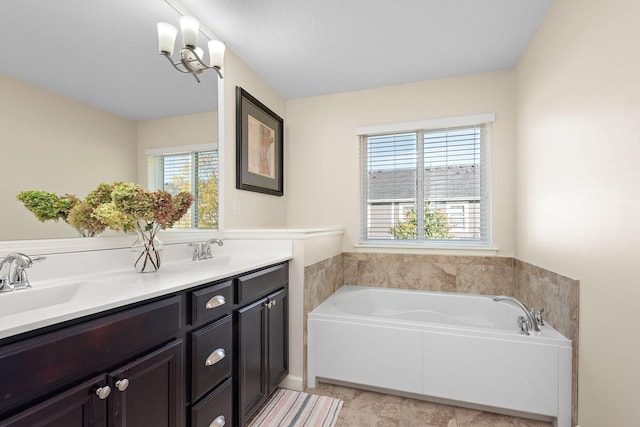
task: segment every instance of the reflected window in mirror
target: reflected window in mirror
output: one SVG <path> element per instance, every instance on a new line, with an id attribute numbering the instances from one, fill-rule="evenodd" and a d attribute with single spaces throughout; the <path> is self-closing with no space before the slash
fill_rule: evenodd
<path id="1" fill-rule="evenodd" d="M 182 191 L 191 192 L 196 198 L 190 210 L 173 228 L 218 229 L 218 193 L 219 163 L 218 148 L 216 144 L 205 144 L 203 145 L 155 149 L 147 151 L 148 177 L 148 185 L 150 190 L 162 190 L 174 195 Z"/>

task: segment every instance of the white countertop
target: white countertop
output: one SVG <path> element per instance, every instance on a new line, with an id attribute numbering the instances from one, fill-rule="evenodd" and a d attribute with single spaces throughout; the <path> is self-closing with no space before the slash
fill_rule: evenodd
<path id="1" fill-rule="evenodd" d="M 215 258 L 199 261 L 193 261 L 184 258 L 174 261 L 164 262 L 159 270 L 153 273 L 138 273 L 131 267 L 116 269 L 90 274 L 65 275 L 46 280 L 41 279 L 36 273 L 34 279 L 29 271 L 32 288 L 4 293 L 0 293 L 0 339 L 43 327 L 130 304 L 165 295 L 288 260 L 292 258 L 290 247 L 280 245 L 272 250 L 236 250 L 229 253 L 216 254 Z M 31 270 L 37 270 L 39 264 L 35 264 Z"/>

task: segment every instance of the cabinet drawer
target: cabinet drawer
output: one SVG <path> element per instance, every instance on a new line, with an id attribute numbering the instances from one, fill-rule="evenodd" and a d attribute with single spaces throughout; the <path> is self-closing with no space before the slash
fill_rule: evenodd
<path id="1" fill-rule="evenodd" d="M 287 285 L 288 281 L 288 264 L 285 263 L 237 278 L 236 295 L 236 304 L 245 304 L 270 293 Z"/>
<path id="2" fill-rule="evenodd" d="M 230 378 L 218 387 L 218 388 L 196 405 L 192 407 L 191 414 L 191 427 L 232 426 L 232 413 L 233 409 L 232 402 L 232 381 Z"/>
<path id="3" fill-rule="evenodd" d="M 231 312 L 232 298 L 232 281 L 227 281 L 192 292 L 190 297 L 191 303 L 191 325 L 203 324 L 221 317 Z"/>
<path id="4" fill-rule="evenodd" d="M 181 297 L 173 297 L 164 300 L 127 310 L 5 346 L 0 348 L 0 364 L 3 374 L 3 379 L 0 383 L 0 414 L 13 407 L 64 386 L 74 380 L 110 367 L 136 356 L 153 347 L 168 341 L 181 330 Z"/>
<path id="5" fill-rule="evenodd" d="M 191 334 L 192 352 L 192 373 L 191 402 L 195 401 L 214 387 L 223 380 L 231 376 L 232 362 L 232 316 L 228 315 L 224 318 Z"/>

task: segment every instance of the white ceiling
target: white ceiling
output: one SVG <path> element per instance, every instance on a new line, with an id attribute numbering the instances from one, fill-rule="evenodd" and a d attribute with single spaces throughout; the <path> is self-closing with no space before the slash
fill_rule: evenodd
<path id="1" fill-rule="evenodd" d="M 182 0 L 209 27 L 216 32 L 239 57 L 255 70 L 286 99 L 354 90 L 513 68 L 554 0 L 270 0 L 266 1 L 244 0 Z"/>
<path id="2" fill-rule="evenodd" d="M 513 68 L 554 0 L 181 0 L 183 4 L 286 99 L 363 89 L 468 74 Z M 178 26 L 179 16 L 164 0 L 1 0 L 0 8 L 0 72 L 66 95 L 133 120 L 141 120 L 216 109 L 216 79 L 212 70 L 204 73 L 199 84 L 190 76 L 177 73 L 165 59 L 157 55 L 156 23 L 164 20 Z"/>

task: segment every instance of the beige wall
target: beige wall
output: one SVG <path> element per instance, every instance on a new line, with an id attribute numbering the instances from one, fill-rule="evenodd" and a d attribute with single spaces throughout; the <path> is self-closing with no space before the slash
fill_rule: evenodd
<path id="1" fill-rule="evenodd" d="M 359 238 L 359 142 L 355 129 L 364 126 L 493 112 L 497 115 L 493 127 L 492 156 L 493 170 L 492 183 L 493 205 L 493 240 L 501 256 L 512 256 L 514 251 L 514 225 L 513 210 L 514 188 L 514 137 L 515 133 L 514 112 L 514 86 L 513 71 L 504 71 L 331 95 L 291 100 L 287 102 L 286 140 L 290 159 L 285 176 L 288 196 L 287 213 L 288 225 L 342 225 L 346 227 L 344 251 L 352 251 Z"/>
<path id="2" fill-rule="evenodd" d="M 640 415 L 637 386 L 640 381 L 640 342 L 636 329 L 640 296 L 640 264 L 637 257 L 640 244 L 640 169 L 637 164 L 640 157 L 640 57 L 637 53 L 640 42 L 640 2 L 633 0 L 557 0 L 517 66 L 516 231 L 516 258 L 581 280 L 580 327 L 579 420 L 582 427 L 639 425 Z"/>
<path id="3" fill-rule="evenodd" d="M 167 118 L 138 122 L 138 131 L 137 138 L 138 142 L 137 159 L 137 182 L 146 187 L 148 178 L 146 150 L 157 148 L 216 143 L 218 130 L 217 111 L 203 113 L 171 117 Z"/>
<path id="4" fill-rule="evenodd" d="M 289 191 L 286 180 L 284 187 L 285 196 L 276 196 L 236 189 L 236 99 L 235 94 L 236 86 L 240 86 L 285 120 L 285 128 L 288 122 L 285 116 L 285 100 L 230 50 L 226 51 L 225 57 L 223 87 L 224 96 L 223 127 L 225 149 L 225 193 L 224 198 L 225 208 L 225 228 L 246 227 L 282 226 L 286 225 L 286 202 Z M 287 153 L 289 141 L 285 132 L 284 138 L 285 180 L 289 172 L 287 168 L 288 157 Z"/>
<path id="5" fill-rule="evenodd" d="M 76 237 L 77 233 L 65 223 L 39 222 L 15 197 L 18 192 L 29 189 L 39 189 L 60 194 L 68 193 L 83 197 L 99 183 L 117 180 L 134 180 L 136 175 L 136 124 L 130 121 L 6 76 L 0 74 L 0 135 L 2 164 L 0 168 L 2 180 L 0 191 L 3 201 L 0 211 L 0 240 L 10 240 L 61 237 Z"/>

